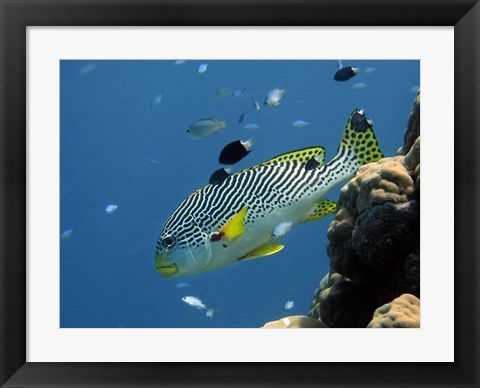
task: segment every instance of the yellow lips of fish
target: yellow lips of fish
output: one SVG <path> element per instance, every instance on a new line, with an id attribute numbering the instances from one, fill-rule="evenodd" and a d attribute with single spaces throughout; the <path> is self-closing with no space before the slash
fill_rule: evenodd
<path id="1" fill-rule="evenodd" d="M 179 272 L 179 270 L 176 264 L 170 264 L 172 265 L 164 266 L 156 266 L 156 271 L 162 275 L 165 276 L 170 276 L 175 274 Z"/>

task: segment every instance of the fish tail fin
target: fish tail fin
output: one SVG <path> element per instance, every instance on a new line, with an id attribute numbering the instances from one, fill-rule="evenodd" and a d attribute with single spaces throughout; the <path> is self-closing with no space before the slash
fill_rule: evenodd
<path id="1" fill-rule="evenodd" d="M 379 147 L 379 145 L 372 127 L 372 122 L 367 119 L 363 111 L 359 109 L 355 109 L 351 114 L 349 118 L 346 126 L 337 152 L 337 156 L 343 156 L 348 158 L 351 162 L 352 166 L 356 171 L 360 166 L 368 163 L 375 162 L 383 158 L 384 156 Z"/>
<path id="2" fill-rule="evenodd" d="M 234 118 L 230 117 L 226 119 L 221 121 L 221 128 L 226 128 L 231 126 L 231 125 L 235 120 Z"/>

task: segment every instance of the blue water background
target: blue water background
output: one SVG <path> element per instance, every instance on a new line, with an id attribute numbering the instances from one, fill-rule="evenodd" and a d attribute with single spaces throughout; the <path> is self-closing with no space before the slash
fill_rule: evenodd
<path id="1" fill-rule="evenodd" d="M 369 74 L 362 72 L 346 82 L 333 81 L 337 61 L 191 61 L 176 67 L 172 61 L 61 61 L 61 183 L 61 231 L 73 229 L 71 236 L 60 241 L 60 308 L 61 328 L 137 328 L 160 327 L 213 328 L 256 327 L 288 315 L 307 315 L 315 288 L 329 269 L 329 259 L 326 253 L 328 226 L 334 216 L 297 226 L 283 237 L 284 250 L 274 255 L 237 264 L 213 272 L 177 279 L 163 279 L 155 273 L 153 260 L 156 240 L 167 218 L 188 195 L 207 183 L 212 172 L 221 167 L 218 163 L 219 151 L 229 142 L 256 136 L 254 150 L 235 166 L 235 171 L 251 166 L 284 152 L 319 144 L 327 149 L 327 162 L 335 155 L 346 122 L 354 107 L 364 108 L 367 116 L 374 121 L 374 128 L 382 150 L 386 156 L 394 156 L 401 145 L 415 93 L 411 89 L 420 84 L 420 61 L 373 61 L 343 60 L 343 66 L 374 67 L 375 71 Z M 188 125 L 205 116 L 229 121 L 229 127 L 206 139 L 194 140 L 185 135 Z M 187 295 L 200 296 L 207 305 L 219 311 L 213 319 L 205 317 L 205 312 L 186 305 L 180 298 Z M 263 101 L 267 92 L 276 87 L 286 88 L 286 95 L 279 106 L 264 109 Z M 214 98 L 215 92 L 226 86 L 248 89 L 241 97 Z M 250 132 L 238 124 L 238 116 L 248 111 L 246 122 L 256 122 L 262 129 Z M 290 124 L 299 118 L 313 124 L 304 128 L 294 128 Z M 163 98 L 158 106 L 151 108 L 149 103 L 160 92 Z M 108 204 L 118 204 L 118 210 L 108 215 L 104 209 Z M 209 63 L 204 75 L 195 71 L 200 63 Z M 295 301 L 294 309 L 283 311 L 284 303 L 289 300 Z M 250 98 L 255 98 L 262 106 L 260 111 L 254 110 Z M 333 200 L 337 199 L 340 186 L 325 197 Z M 359 91 L 351 86 L 361 82 L 368 85 Z M 187 282 L 190 287 L 177 289 L 178 282 Z"/>

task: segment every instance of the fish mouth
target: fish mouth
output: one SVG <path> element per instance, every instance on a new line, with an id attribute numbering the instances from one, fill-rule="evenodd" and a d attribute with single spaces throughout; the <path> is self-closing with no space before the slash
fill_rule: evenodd
<path id="1" fill-rule="evenodd" d="M 172 276 L 178 273 L 179 271 L 179 269 L 177 265 L 175 264 L 170 264 L 172 265 L 164 266 L 156 266 L 156 270 L 160 275 L 168 277 L 168 276 Z"/>

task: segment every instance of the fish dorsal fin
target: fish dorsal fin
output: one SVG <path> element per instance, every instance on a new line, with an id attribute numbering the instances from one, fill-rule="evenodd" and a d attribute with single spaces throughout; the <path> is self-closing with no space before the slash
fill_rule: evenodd
<path id="1" fill-rule="evenodd" d="M 251 259 L 258 258 L 266 256 L 271 255 L 282 250 L 284 247 L 284 245 L 281 245 L 276 242 L 272 242 L 261 246 L 252 251 L 238 260 L 238 261 Z"/>
<path id="2" fill-rule="evenodd" d="M 330 214 L 334 214 L 336 211 L 336 203 L 327 199 L 325 199 L 316 203 L 316 206 L 314 210 L 305 218 L 301 221 L 302 223 L 317 220 L 326 216 Z"/>
<path id="3" fill-rule="evenodd" d="M 325 157 L 325 149 L 320 146 L 315 147 L 311 147 L 297 150 L 286 153 L 279 155 L 260 164 L 254 167 L 258 167 L 266 165 L 272 165 L 283 162 L 289 162 L 306 163 L 313 157 L 315 157 L 319 164 L 317 165 L 319 166 L 323 165 Z"/>
<path id="4" fill-rule="evenodd" d="M 243 234 L 244 230 L 244 220 L 248 207 L 244 206 L 223 228 L 220 233 L 228 238 L 228 239 L 233 240 L 237 238 Z"/>

